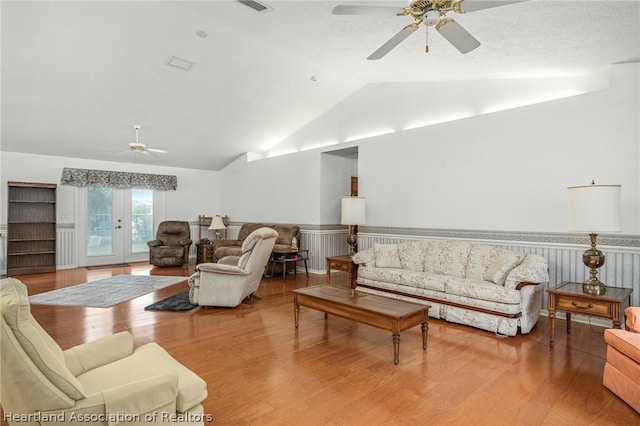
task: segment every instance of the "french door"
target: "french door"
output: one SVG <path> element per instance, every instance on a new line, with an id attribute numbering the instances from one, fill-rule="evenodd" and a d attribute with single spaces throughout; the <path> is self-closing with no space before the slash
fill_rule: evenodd
<path id="1" fill-rule="evenodd" d="M 95 187 L 87 187 L 80 190 L 79 204 L 82 211 L 79 215 L 84 223 L 80 225 L 79 236 L 79 261 L 81 266 L 90 266 L 141 261 L 148 260 L 148 250 L 147 241 L 154 239 L 159 204 L 163 204 L 162 200 L 156 191 L 148 189 L 122 189 Z"/>

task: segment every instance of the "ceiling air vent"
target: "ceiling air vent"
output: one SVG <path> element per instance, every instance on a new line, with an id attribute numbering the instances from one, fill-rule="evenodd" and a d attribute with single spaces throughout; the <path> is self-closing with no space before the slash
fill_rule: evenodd
<path id="1" fill-rule="evenodd" d="M 259 12 L 263 12 L 268 11 L 273 9 L 271 7 L 257 1 L 253 0 L 236 0 L 240 3 Z"/>

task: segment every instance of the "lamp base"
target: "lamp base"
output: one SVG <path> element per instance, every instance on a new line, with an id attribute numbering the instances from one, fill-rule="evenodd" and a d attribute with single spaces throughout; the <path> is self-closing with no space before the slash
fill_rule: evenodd
<path id="1" fill-rule="evenodd" d="M 585 251 L 583 255 L 583 263 L 590 268 L 590 278 L 584 281 L 583 286 L 583 292 L 588 294 L 597 295 L 601 295 L 605 293 L 606 289 L 605 285 L 597 277 L 597 269 L 605 264 L 605 256 L 601 251 L 596 248 L 596 242 L 597 234 L 592 233 L 589 234 L 591 242 L 591 248 Z"/>
<path id="2" fill-rule="evenodd" d="M 350 248 L 349 252 L 349 256 L 352 257 L 355 255 L 355 247 L 357 243 L 357 236 L 358 235 L 353 232 L 354 230 L 353 226 L 350 226 L 349 234 L 347 237 L 347 242 Z"/>
<path id="3" fill-rule="evenodd" d="M 583 292 L 587 294 L 596 295 L 604 295 L 606 291 L 606 286 L 601 282 L 599 280 L 593 281 L 590 279 L 583 283 Z"/>

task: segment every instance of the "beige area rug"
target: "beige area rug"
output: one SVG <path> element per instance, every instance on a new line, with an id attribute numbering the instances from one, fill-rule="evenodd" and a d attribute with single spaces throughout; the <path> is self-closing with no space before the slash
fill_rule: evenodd
<path id="1" fill-rule="evenodd" d="M 106 308 L 135 298 L 162 288 L 187 280 L 187 277 L 165 276 L 123 275 L 118 275 L 112 277 L 34 295 L 29 298 L 31 304 L 40 304 L 74 306 Z"/>

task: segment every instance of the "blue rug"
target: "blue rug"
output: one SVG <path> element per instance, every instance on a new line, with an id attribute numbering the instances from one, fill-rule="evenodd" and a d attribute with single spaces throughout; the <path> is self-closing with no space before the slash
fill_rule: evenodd
<path id="1" fill-rule="evenodd" d="M 184 311 L 191 310 L 199 305 L 190 303 L 189 298 L 189 293 L 190 292 L 186 291 L 164 299 L 157 302 L 144 308 L 145 310 L 154 311 Z"/>
<path id="2" fill-rule="evenodd" d="M 165 287 L 187 280 L 187 277 L 167 276 L 125 275 L 118 275 L 112 277 L 38 294 L 29 297 L 30 303 L 37 304 L 76 306 L 106 308 L 122 302 L 127 301 Z"/>

